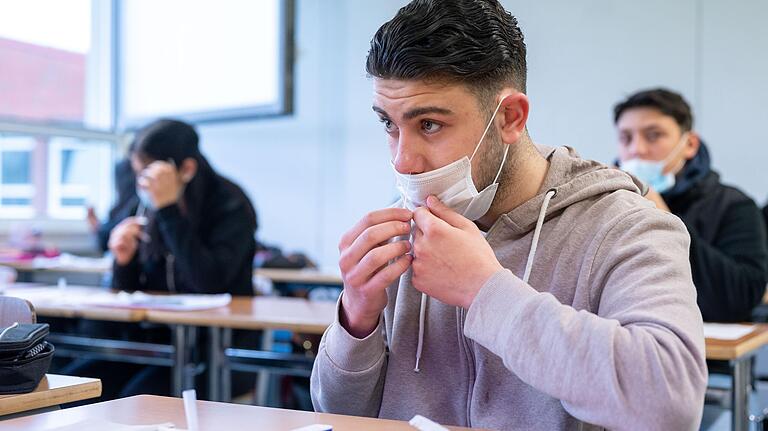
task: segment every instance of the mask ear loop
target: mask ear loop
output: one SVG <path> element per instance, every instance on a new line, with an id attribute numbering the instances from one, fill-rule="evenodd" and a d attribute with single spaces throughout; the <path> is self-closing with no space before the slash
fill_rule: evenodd
<path id="1" fill-rule="evenodd" d="M 474 157 L 487 134 L 490 129 L 497 114 L 503 102 L 508 96 L 504 96 L 500 101 L 494 111 L 491 118 L 488 123 L 481 137 L 472 154 L 469 159 L 471 161 Z"/>
<path id="2" fill-rule="evenodd" d="M 690 132 L 684 132 L 679 142 L 669 155 L 663 160 L 664 166 L 668 163 L 668 161 L 678 155 L 685 147 L 685 145 L 690 137 Z M 681 168 L 678 163 L 678 167 L 672 171 L 677 171 L 672 175 L 675 175 Z M 683 161 L 680 162 L 684 165 Z"/>

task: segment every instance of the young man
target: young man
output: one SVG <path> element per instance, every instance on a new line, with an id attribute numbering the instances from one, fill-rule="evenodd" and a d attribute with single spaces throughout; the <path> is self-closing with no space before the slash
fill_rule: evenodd
<path id="1" fill-rule="evenodd" d="M 698 303 L 705 321 L 739 322 L 749 320 L 753 308 L 761 302 L 768 280 L 768 248 L 764 226 L 759 209 L 753 200 L 736 188 L 723 185 L 717 173 L 711 168 L 709 151 L 693 128 L 693 119 L 689 105 L 679 94 L 663 89 L 653 89 L 636 93 L 614 107 L 614 118 L 619 134 L 619 163 L 622 168 L 647 183 L 651 188 L 647 196 L 659 209 L 676 215 L 682 219 L 691 237 L 690 256 L 693 280 L 698 292 Z"/>
<path id="2" fill-rule="evenodd" d="M 444 424 L 497 429 L 692 429 L 699 423 L 706 380 L 702 327 L 687 259 L 689 239 L 682 222 L 645 201 L 629 174 L 577 157 L 569 148 L 545 148 L 533 144 L 525 128 L 530 106 L 526 90 L 526 47 L 516 21 L 496 0 L 417 0 L 402 8 L 372 39 L 366 70 L 374 79 L 374 108 L 387 135 L 402 205 L 369 213 L 340 239 L 340 266 L 345 284 L 336 322 L 325 333 L 311 378 L 312 400 L 318 411 L 408 420 L 418 413 Z"/>

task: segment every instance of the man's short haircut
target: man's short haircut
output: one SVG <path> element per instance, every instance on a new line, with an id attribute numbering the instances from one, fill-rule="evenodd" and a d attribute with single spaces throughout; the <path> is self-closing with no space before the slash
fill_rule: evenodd
<path id="1" fill-rule="evenodd" d="M 681 95 L 675 92 L 661 88 L 655 88 L 638 92 L 630 96 L 625 100 L 617 104 L 614 108 L 614 123 L 617 124 L 622 114 L 629 109 L 638 108 L 653 108 L 674 119 L 683 132 L 692 130 L 693 124 L 693 116 L 689 105 Z"/>
<path id="2" fill-rule="evenodd" d="M 381 26 L 372 39 L 366 63 L 366 69 L 369 75 L 380 79 L 418 80 L 464 84 L 474 93 L 481 96 L 493 95 L 505 86 L 511 86 L 522 92 L 526 92 L 526 46 L 516 18 L 504 9 L 497 0 L 414 0 L 398 11 L 394 18 Z"/>

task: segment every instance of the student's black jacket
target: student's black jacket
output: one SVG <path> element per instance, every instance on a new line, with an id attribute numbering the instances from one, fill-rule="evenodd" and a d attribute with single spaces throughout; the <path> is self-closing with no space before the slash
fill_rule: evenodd
<path id="1" fill-rule="evenodd" d="M 204 161 L 197 174 L 187 187 L 182 203 L 162 208 L 149 216 L 150 222 L 145 230 L 151 237 L 150 243 L 144 244 L 131 262 L 124 266 L 114 264 L 112 288 L 128 291 L 167 291 L 179 293 L 229 293 L 233 295 L 253 295 L 252 281 L 253 261 L 255 246 L 256 215 L 250 201 L 238 186 L 213 172 Z"/>
<path id="2" fill-rule="evenodd" d="M 761 302 L 768 280 L 768 243 L 765 226 L 759 209 L 753 200 L 737 189 L 720 183 L 719 175 L 711 169 L 708 148 L 702 143 L 698 154 L 688 162 L 678 175 L 675 186 L 662 195 L 670 210 L 684 221 L 691 237 L 690 257 L 694 283 L 698 293 L 698 304 L 705 321 L 734 322 L 749 320 L 752 309 Z"/>

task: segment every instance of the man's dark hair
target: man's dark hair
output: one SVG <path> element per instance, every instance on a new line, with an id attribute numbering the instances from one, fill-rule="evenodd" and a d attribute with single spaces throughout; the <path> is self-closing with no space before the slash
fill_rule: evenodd
<path id="1" fill-rule="evenodd" d="M 379 28 L 372 40 L 365 67 L 370 76 L 385 79 L 441 81 L 464 84 L 475 94 L 483 96 L 496 92 L 505 86 L 512 86 L 519 91 L 526 92 L 526 48 L 522 33 L 515 18 L 501 6 L 497 0 L 415 0 L 399 10 L 392 19 Z"/>
<path id="2" fill-rule="evenodd" d="M 653 108 L 658 110 L 663 114 L 672 117 L 677 123 L 683 132 L 690 131 L 693 126 L 693 119 L 690 107 L 681 95 L 675 92 L 661 88 L 656 88 L 638 92 L 630 96 L 624 101 L 617 104 L 614 108 L 614 123 L 618 123 L 619 119 L 624 112 L 633 108 Z"/>

